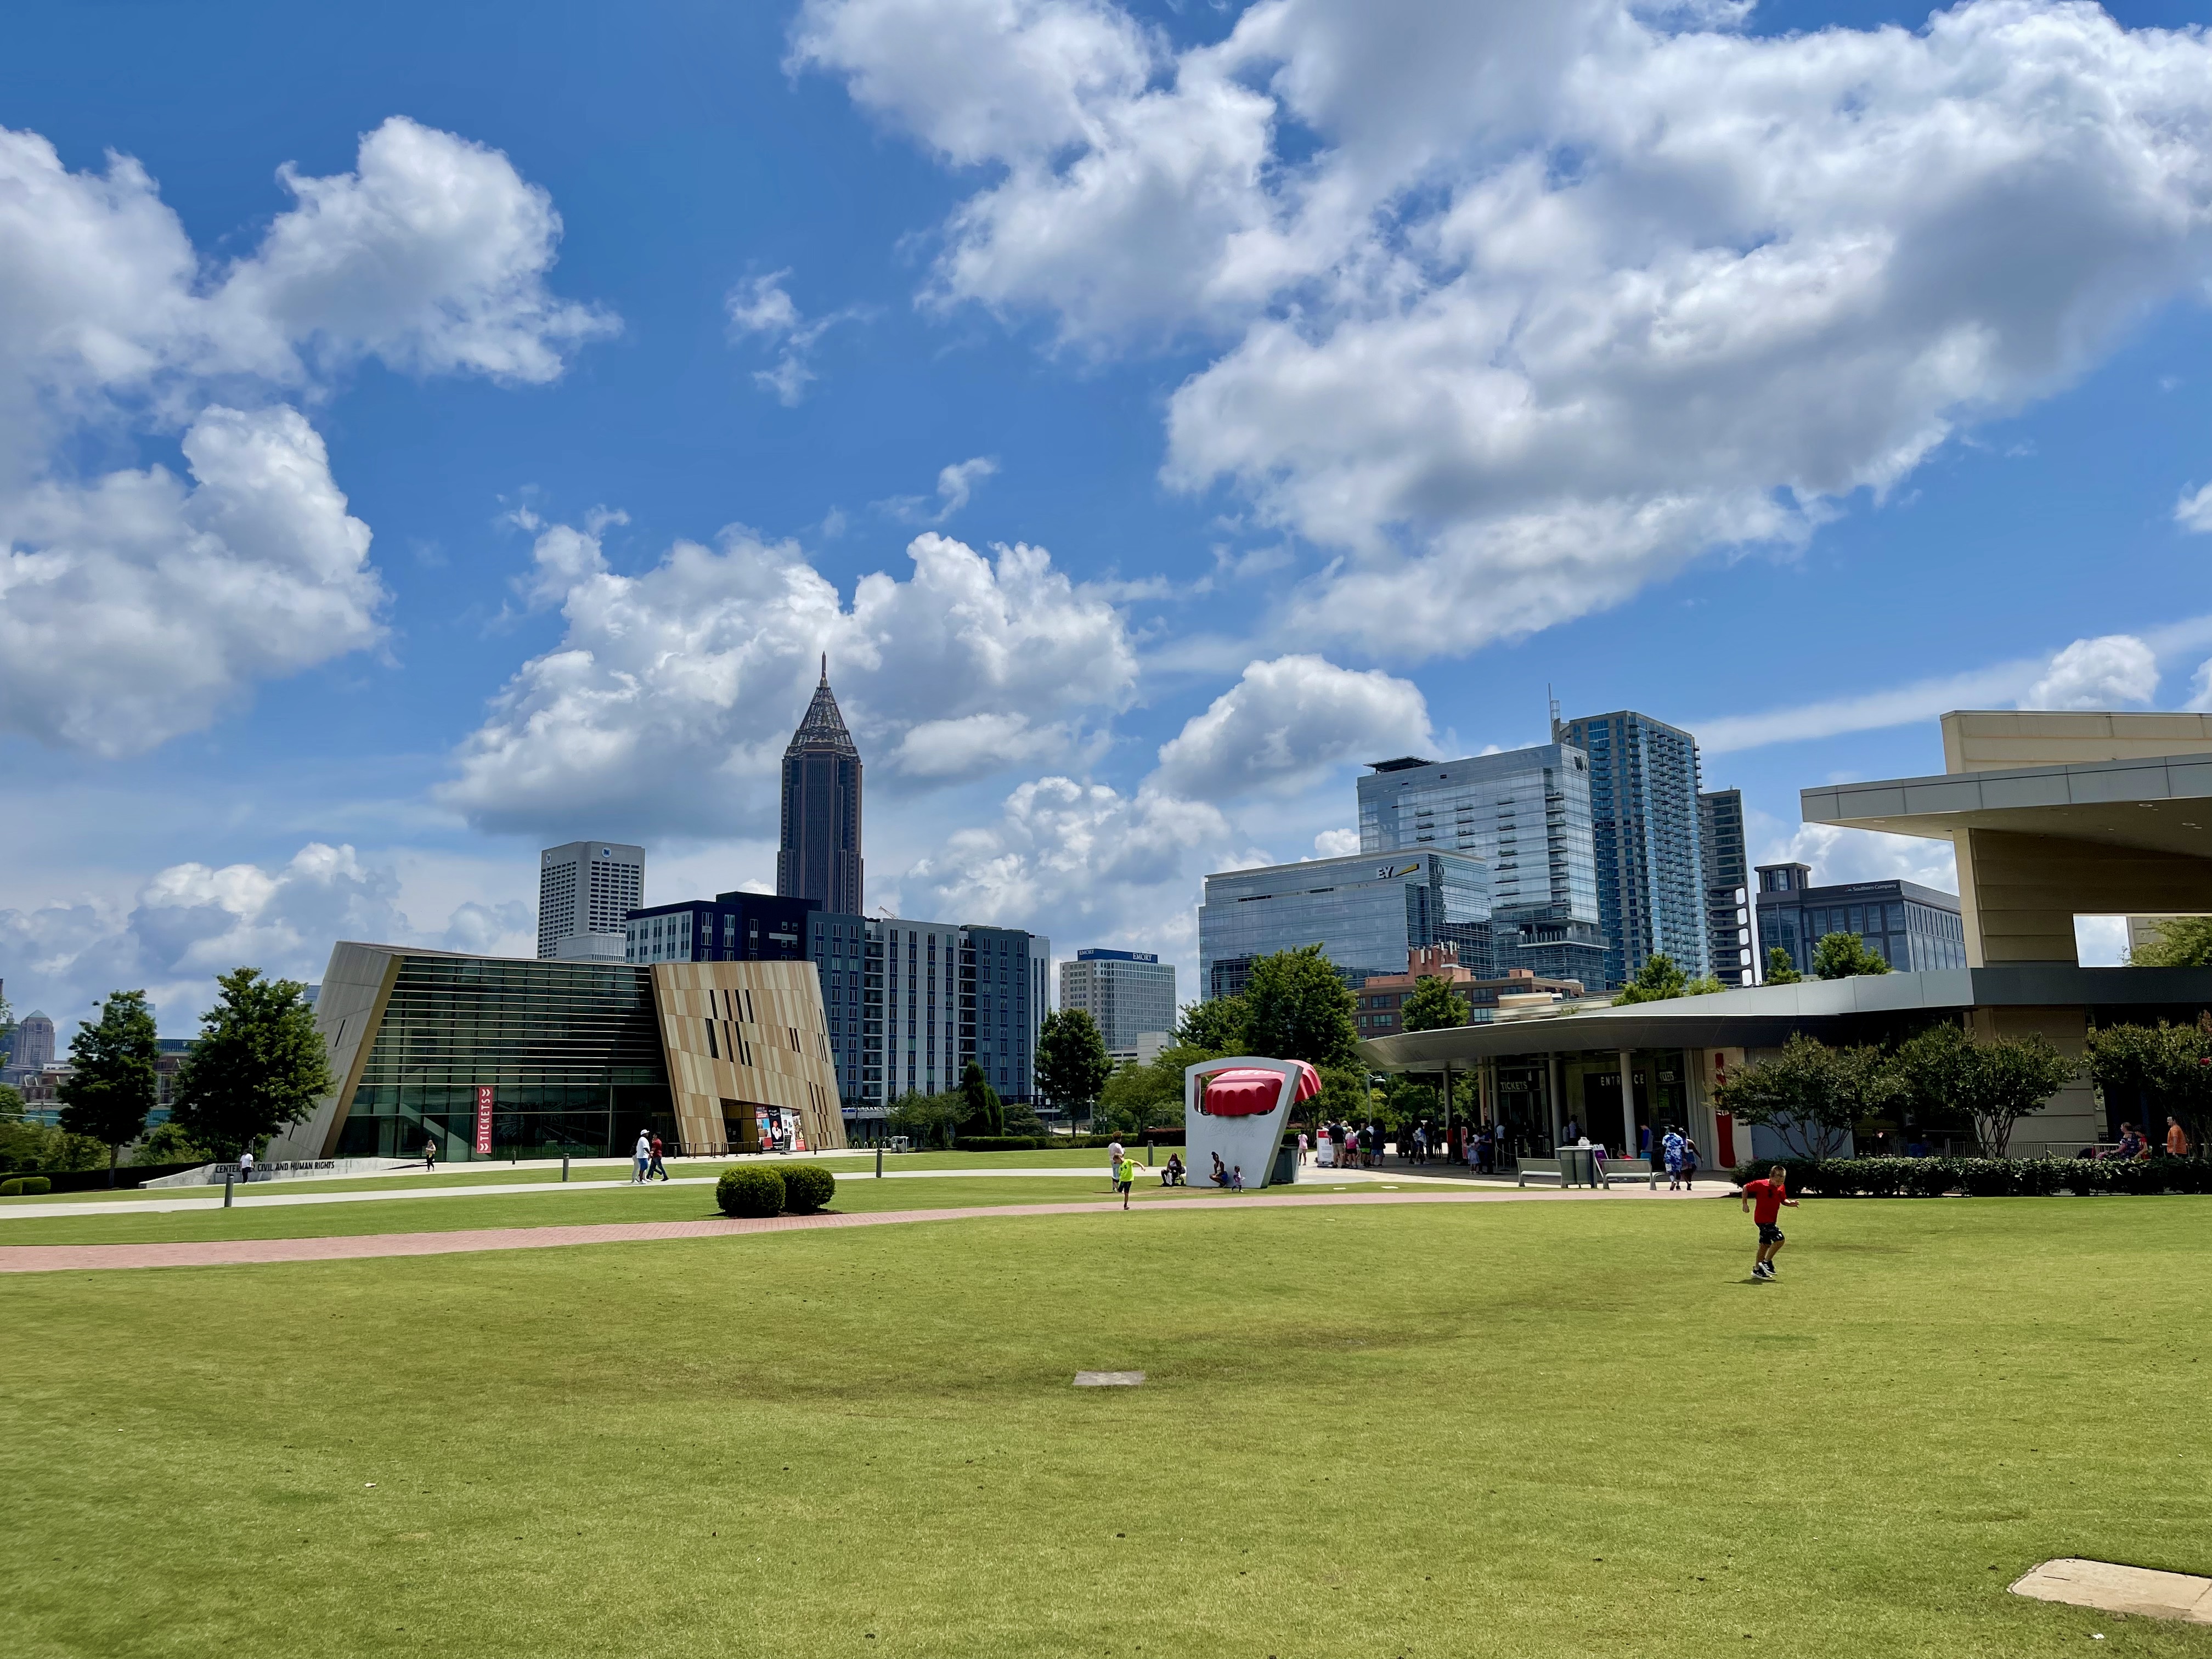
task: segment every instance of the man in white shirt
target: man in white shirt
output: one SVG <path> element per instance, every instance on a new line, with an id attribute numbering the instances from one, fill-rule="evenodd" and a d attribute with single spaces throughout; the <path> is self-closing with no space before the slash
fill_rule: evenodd
<path id="1" fill-rule="evenodd" d="M 1116 1173 L 1123 1156 L 1124 1147 L 1117 1135 L 1110 1141 L 1109 1148 L 1109 1190 L 1115 1190 L 1117 1180 Z"/>
<path id="2" fill-rule="evenodd" d="M 633 1154 L 633 1183 L 642 1183 L 647 1181 L 651 1157 L 651 1143 L 649 1134 L 641 1128 Z"/>
<path id="3" fill-rule="evenodd" d="M 250 1182 L 255 1163 L 254 1157 L 250 1149 L 241 1152 L 239 1160 L 239 1178 L 241 1183 Z"/>

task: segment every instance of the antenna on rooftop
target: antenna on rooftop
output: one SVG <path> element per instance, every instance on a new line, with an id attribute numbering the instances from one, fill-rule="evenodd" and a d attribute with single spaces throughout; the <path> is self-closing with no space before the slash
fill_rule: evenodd
<path id="1" fill-rule="evenodd" d="M 1551 685 L 1547 683 L 1547 690 L 1552 738 L 1556 742 L 1559 738 L 1561 725 L 1561 706 Z"/>

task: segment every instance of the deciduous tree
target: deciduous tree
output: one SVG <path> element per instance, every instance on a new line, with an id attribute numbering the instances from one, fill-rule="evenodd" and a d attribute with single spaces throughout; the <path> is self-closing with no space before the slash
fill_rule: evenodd
<path id="1" fill-rule="evenodd" d="M 2130 965 L 2146 967 L 2212 967 L 2212 915 L 2165 917 L 2154 923 L 2152 939 L 2130 951 Z"/>
<path id="2" fill-rule="evenodd" d="M 121 1146 L 142 1135 L 157 1097 L 155 1065 L 159 1052 L 155 1023 L 143 990 L 112 992 L 103 1003 L 99 1020 L 79 1024 L 70 1046 L 72 1075 L 59 1085 L 61 1128 L 67 1133 L 88 1137 L 107 1146 L 111 1183 Z"/>
<path id="3" fill-rule="evenodd" d="M 1887 960 L 1867 946 L 1862 935 L 1838 932 L 1825 935 L 1816 945 L 1814 962 L 1814 976 L 1824 980 L 1884 975 L 1893 971 Z"/>
<path id="4" fill-rule="evenodd" d="M 1356 1037 L 1354 1018 L 1357 999 L 1317 944 L 1255 959 L 1243 997 L 1247 1011 L 1246 1042 L 1254 1055 L 1304 1060 L 1320 1067 L 1351 1065 Z"/>
<path id="5" fill-rule="evenodd" d="M 1802 976 L 1796 969 L 1790 951 L 1783 946 L 1773 946 L 1768 951 L 1763 982 L 1771 985 L 1793 984 L 1802 982 Z"/>
<path id="6" fill-rule="evenodd" d="M 1090 1115 L 1115 1067 L 1102 1036 L 1088 1012 L 1079 1009 L 1059 1011 L 1047 1016 L 1042 1024 L 1036 1052 L 1036 1075 L 1038 1087 L 1050 1103 L 1073 1118 Z"/>
<path id="7" fill-rule="evenodd" d="M 1406 1031 L 1422 1031 L 1464 1026 L 1472 1021 L 1471 1004 L 1444 979 L 1433 975 L 1422 975 L 1401 1011 L 1401 1024 Z"/>
<path id="8" fill-rule="evenodd" d="M 229 1159 L 311 1114 L 317 1101 L 335 1088 L 324 1044 L 300 982 L 265 979 L 257 969 L 243 967 L 218 977 L 220 996 L 202 1018 L 202 1035 L 179 1073 L 172 1120 L 198 1143 Z"/>
<path id="9" fill-rule="evenodd" d="M 1714 1091 L 1714 1106 L 1741 1121 L 1771 1128 L 1800 1156 L 1814 1158 L 1832 1158 L 1840 1152 L 1851 1128 L 1862 1118 L 1875 1115 L 1896 1089 L 1880 1049 L 1873 1047 L 1834 1048 L 1801 1034 L 1792 1036 L 1777 1055 L 1733 1074 Z"/>
<path id="10" fill-rule="evenodd" d="M 1248 1010 L 1243 996 L 1230 996 L 1184 1006 L 1171 1036 L 1175 1046 L 1199 1050 L 1206 1057 L 1246 1053 Z"/>
<path id="11" fill-rule="evenodd" d="M 1665 953 L 1654 953 L 1647 958 L 1632 981 L 1614 998 L 1617 1005 L 1631 1005 L 1679 998 L 1686 994 L 1688 982 L 1681 969 Z"/>

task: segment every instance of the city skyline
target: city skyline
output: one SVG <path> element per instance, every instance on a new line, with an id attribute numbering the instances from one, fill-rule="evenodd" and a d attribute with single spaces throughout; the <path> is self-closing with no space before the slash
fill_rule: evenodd
<path id="1" fill-rule="evenodd" d="M 2212 695 L 2201 537 L 2212 528 L 2202 247 L 2185 227 L 2208 48 L 2148 0 L 2021 17 L 1985 2 L 1941 15 L 1812 0 L 1653 11 L 1593 0 L 1534 58 L 1437 9 L 1379 40 L 1373 76 L 1335 79 L 1336 37 L 1302 11 L 1261 42 L 1255 14 L 1041 1 L 1004 27 L 915 0 L 810 0 L 711 15 L 487 10 L 436 55 L 384 51 L 386 35 L 447 21 L 404 3 L 261 27 L 244 12 L 17 8 L 0 26 L 0 167 L 27 207 L 9 226 L 0 374 L 0 528 L 21 575 L 0 617 L 0 751 L 28 803 L 1 831 L 0 970 L 66 1030 L 109 989 L 143 985 L 179 1036 L 240 962 L 307 981 L 334 936 L 530 955 L 537 850 L 601 834 L 650 848 L 647 902 L 776 885 L 780 755 L 830 653 L 842 715 L 869 766 L 868 909 L 1000 921 L 1197 966 L 1194 901 L 1206 871 L 1313 858 L 1358 845 L 1346 792 L 1365 760 L 1540 745 L 1547 684 L 1572 708 L 1634 708 L 1698 736 L 1712 781 L 1742 790 L 1747 861 L 1802 857 L 1830 879 L 1954 880 L 1943 850 L 1798 822 L 1799 787 L 1939 769 L 1929 721 L 1945 708 L 2179 708 Z M 1377 93 L 1395 84 L 1491 86 L 1510 61 L 1512 118 L 1471 131 L 1465 103 Z M 1147 191 L 1167 132 L 1190 144 L 1187 189 Z M 1822 162 L 1772 168 L 1730 137 L 1755 109 L 1771 155 Z M 669 95 L 667 64 L 696 64 L 712 94 Z M 586 78 L 589 106 L 515 92 Z M 2000 155 L 2038 182 L 2021 214 Z M 1931 157 L 1901 171 L 1879 133 Z M 2084 933 L 2112 960 L 2118 923 Z"/>

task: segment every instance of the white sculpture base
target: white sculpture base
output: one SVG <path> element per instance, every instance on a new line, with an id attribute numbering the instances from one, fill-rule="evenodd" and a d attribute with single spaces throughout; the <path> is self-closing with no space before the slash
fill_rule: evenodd
<path id="1" fill-rule="evenodd" d="M 1213 1187 L 1212 1160 L 1218 1153 L 1225 1173 L 1241 1168 L 1243 1188 L 1252 1191 L 1269 1185 L 1302 1071 L 1296 1062 L 1259 1057 L 1234 1057 L 1206 1061 L 1185 1068 L 1187 1182 L 1193 1187 Z M 1281 1075 L 1283 1082 L 1276 1106 L 1267 1113 L 1252 1115 L 1219 1116 L 1200 1112 L 1198 1103 L 1205 1078 L 1227 1070 L 1266 1070 Z"/>

